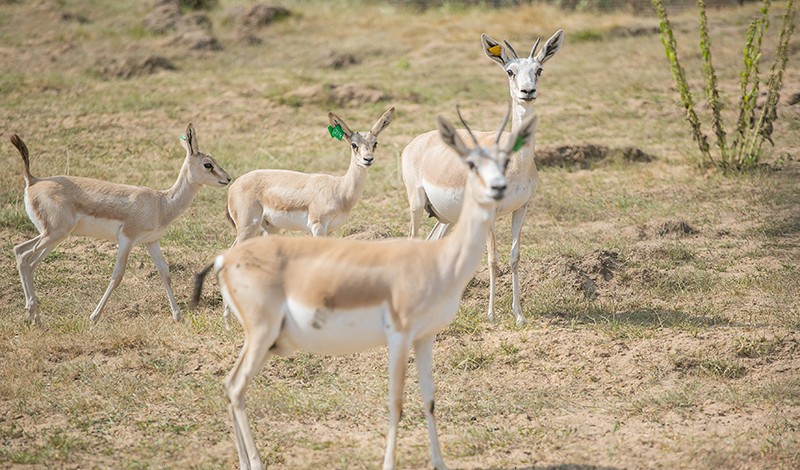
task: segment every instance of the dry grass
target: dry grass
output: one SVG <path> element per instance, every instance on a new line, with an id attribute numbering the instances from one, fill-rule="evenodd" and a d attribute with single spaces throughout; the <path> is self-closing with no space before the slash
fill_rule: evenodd
<path id="1" fill-rule="evenodd" d="M 509 93 L 502 72 L 479 51 L 480 32 L 511 42 L 520 53 L 561 27 L 567 34 L 563 49 L 545 68 L 538 103 L 540 145 L 588 142 L 612 147 L 635 146 L 656 157 L 649 164 L 613 159 L 579 167 L 540 169 L 540 186 L 523 231 L 523 308 L 530 322 L 524 329 L 513 326 L 509 272 L 501 276 L 498 325 L 485 321 L 488 274 L 482 267 L 468 287 L 457 320 L 439 336 L 436 347 L 437 409 L 445 461 L 453 468 L 795 468 L 800 466 L 800 296 L 800 236 L 798 166 L 800 108 L 782 99 L 768 159 L 772 166 L 750 176 L 723 176 L 696 170 L 695 148 L 681 113 L 658 35 L 625 35 L 654 28 L 656 20 L 622 14 L 565 13 L 543 4 L 498 10 L 449 6 L 418 12 L 378 2 L 283 2 L 295 15 L 263 30 L 246 33 L 229 18 L 229 8 L 247 3 L 227 0 L 208 14 L 223 51 L 191 51 L 162 45 L 168 36 L 153 36 L 141 25 L 151 6 L 142 2 L 0 1 L 0 231 L 3 242 L 0 259 L 0 468 L 233 468 L 237 462 L 221 385 L 242 344 L 241 331 L 224 329 L 216 284 L 207 281 L 203 306 L 175 325 L 160 280 L 144 249 L 134 249 L 123 284 L 114 293 L 100 322 L 92 327 L 87 318 L 106 288 L 117 248 L 111 243 L 74 237 L 44 260 L 35 278 L 46 332 L 22 323 L 24 301 L 11 247 L 36 235 L 24 212 L 21 164 L 7 136 L 18 131 L 30 146 L 34 175 L 73 174 L 165 189 L 173 183 L 182 159 L 177 136 L 193 120 L 201 143 L 234 177 L 256 168 L 286 168 L 342 174 L 347 166 L 347 150 L 326 135 L 326 113 L 333 109 L 355 129 L 370 126 L 385 108 L 397 106 L 397 118 L 383 135 L 363 198 L 346 227 L 337 234 L 406 235 L 408 219 L 399 166 L 400 152 L 415 134 L 432 129 L 435 114 L 453 115 L 458 103 L 475 129 L 496 128 Z M 388 417 L 386 351 L 380 349 L 338 359 L 299 354 L 270 362 L 248 391 L 248 407 L 262 458 L 275 468 L 374 468 L 382 459 Z M 225 192 L 206 188 L 161 241 L 179 303 L 186 310 L 193 273 L 233 240 L 224 216 Z M 714 58 L 726 100 L 733 102 L 744 31 L 754 5 L 709 12 Z M 426 429 L 412 360 L 399 445 L 399 468 L 428 467 Z M 378 89 L 388 97 L 374 104 L 340 107 L 330 95 L 311 101 L 288 97 L 286 93 L 316 83 L 351 84 Z M 672 18 L 690 82 L 702 83 L 694 13 Z M 167 57 L 178 69 L 123 79 L 107 75 L 119 62 L 153 55 Z M 782 97 L 800 92 L 799 43 L 794 39 Z M 325 49 L 355 55 L 358 63 L 338 70 L 322 66 Z M 503 259 L 508 260 L 509 220 L 501 220 L 497 230 Z"/>

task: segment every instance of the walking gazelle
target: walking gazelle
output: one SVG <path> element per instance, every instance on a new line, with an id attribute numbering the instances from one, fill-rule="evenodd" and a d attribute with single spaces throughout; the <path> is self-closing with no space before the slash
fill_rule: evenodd
<path id="1" fill-rule="evenodd" d="M 186 157 L 175 184 L 169 190 L 155 190 L 145 187 L 124 185 L 89 178 L 70 176 L 34 177 L 30 171 L 29 151 L 18 134 L 11 135 L 11 142 L 18 150 L 23 162 L 25 187 L 25 205 L 27 214 L 40 233 L 37 237 L 13 247 L 26 301 L 27 320 L 42 326 L 33 284 L 33 274 L 41 261 L 60 243 L 73 233 L 117 242 L 119 246 L 111 281 L 100 302 L 90 317 L 91 321 L 97 321 L 112 291 L 121 283 L 129 254 L 135 245 L 144 244 L 156 267 L 166 289 L 174 319 L 181 320 L 181 314 L 171 288 L 169 269 L 161 254 L 159 240 L 173 221 L 187 209 L 203 184 L 222 188 L 232 180 L 212 156 L 199 150 L 194 128 L 190 122 L 180 142 L 186 151 Z"/>
<path id="2" fill-rule="evenodd" d="M 414 348 L 429 435 L 431 460 L 437 470 L 446 469 L 440 453 L 434 418 L 434 392 L 432 358 L 435 335 L 449 324 L 457 313 L 462 293 L 480 262 L 487 233 L 495 217 L 496 206 L 504 197 L 507 187 L 504 171 L 515 143 L 534 139 L 536 118 L 529 119 L 518 126 L 508 144 L 500 144 L 500 135 L 508 120 L 508 114 L 492 146 L 483 149 L 476 143 L 472 150 L 462 141 L 452 124 L 440 116 L 436 122 L 441 139 L 462 159 L 458 164 L 469 168 L 460 218 L 450 236 L 431 242 L 413 240 L 363 241 L 321 238 L 256 237 L 242 242 L 217 257 L 213 264 L 220 284 L 223 297 L 243 326 L 245 340 L 240 356 L 224 383 L 241 469 L 263 469 L 245 409 L 246 387 L 272 355 L 286 356 L 299 349 L 322 355 L 351 354 L 386 344 L 389 352 L 389 396 L 390 420 L 383 470 L 394 469 L 398 423 L 401 415 L 404 383 L 410 350 Z M 198 302 L 206 268 L 200 274 L 193 301 Z"/>

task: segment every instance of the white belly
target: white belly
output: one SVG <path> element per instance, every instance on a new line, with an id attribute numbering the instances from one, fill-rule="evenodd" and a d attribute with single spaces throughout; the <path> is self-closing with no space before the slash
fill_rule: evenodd
<path id="1" fill-rule="evenodd" d="M 122 222 L 118 220 L 90 217 L 92 216 L 84 216 L 79 218 L 78 222 L 73 232 L 74 234 L 87 236 L 97 238 L 107 239 L 113 241 L 118 241 L 119 232 L 122 226 Z"/>
<path id="2" fill-rule="evenodd" d="M 442 223 L 456 223 L 460 214 L 462 205 L 464 190 L 463 188 L 443 188 L 432 185 L 423 181 L 423 187 L 430 203 L 433 207 L 437 215 L 442 218 Z"/>
<path id="3" fill-rule="evenodd" d="M 340 309 L 330 310 L 307 307 L 289 298 L 286 303 L 287 311 L 286 319 L 281 336 L 281 341 L 287 341 L 296 347 L 312 353 L 324 355 L 343 355 L 355 353 L 386 344 L 386 336 L 385 329 L 389 319 L 388 307 L 385 303 L 371 307 L 345 310 Z"/>
<path id="4" fill-rule="evenodd" d="M 264 216 L 268 223 L 276 227 L 287 230 L 309 232 L 311 231 L 308 225 L 308 211 L 277 211 L 265 208 L 264 212 Z"/>

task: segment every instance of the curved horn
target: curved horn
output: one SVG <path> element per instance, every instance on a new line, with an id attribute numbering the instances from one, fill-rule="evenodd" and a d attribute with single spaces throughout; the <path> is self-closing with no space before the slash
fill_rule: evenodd
<path id="1" fill-rule="evenodd" d="M 469 127 L 461 115 L 459 106 L 457 104 L 457 114 L 461 122 L 464 126 L 475 145 L 475 149 L 480 149 L 480 147 L 477 140 L 473 134 Z"/>
<path id="2" fill-rule="evenodd" d="M 505 45 L 510 51 L 513 55 L 515 59 L 518 59 L 518 57 L 515 51 L 512 47 L 508 42 L 504 40 L 504 43 Z"/>
<path id="3" fill-rule="evenodd" d="M 512 109 L 510 101 L 509 103 L 508 110 L 506 114 L 502 124 L 498 132 L 496 139 L 494 143 L 496 145 L 498 144 L 501 137 L 503 131 L 506 126 Z"/>
<path id="4" fill-rule="evenodd" d="M 537 40 L 533 47 L 529 58 L 533 58 L 536 52 L 536 50 L 538 47 L 541 38 L 537 38 Z"/>

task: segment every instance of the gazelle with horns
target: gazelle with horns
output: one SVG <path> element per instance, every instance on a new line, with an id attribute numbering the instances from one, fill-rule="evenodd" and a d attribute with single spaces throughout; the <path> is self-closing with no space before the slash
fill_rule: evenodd
<path id="1" fill-rule="evenodd" d="M 411 217 L 409 238 L 416 238 L 424 211 L 438 219 L 428 238 L 433 239 L 441 238 L 458 219 L 463 199 L 467 172 L 463 166 L 455 163 L 456 158 L 438 138 L 434 130 L 416 137 L 402 152 L 402 174 L 409 201 Z M 528 58 L 520 58 L 506 41 L 505 46 L 483 34 L 481 40 L 485 54 L 502 67 L 508 77 L 513 107 L 512 116 L 512 134 L 533 112 L 533 105 L 536 100 L 542 66 L 560 50 L 563 40 L 563 31 L 559 30 L 537 51 L 538 39 Z M 538 187 L 538 174 L 534 159 L 534 140 L 525 142 L 511 159 L 506 174 L 508 185 L 507 196 L 496 206 L 497 217 L 512 213 L 512 235 L 511 264 L 513 283 L 513 299 L 512 308 L 518 324 L 525 322 L 520 303 L 518 268 L 520 250 L 519 237 L 529 202 Z M 490 294 L 488 310 L 488 317 L 493 321 L 494 311 L 496 278 L 498 273 L 498 257 L 495 243 L 494 222 L 490 227 L 487 243 L 490 268 Z M 475 132 L 479 144 L 484 145 L 495 137 L 492 132 Z M 500 142 L 516 144 L 507 140 L 510 135 L 506 132 Z"/>
<path id="2" fill-rule="evenodd" d="M 181 314 L 171 288 L 169 269 L 161 254 L 159 242 L 171 222 L 187 209 L 202 185 L 225 187 L 231 179 L 211 155 L 199 150 L 195 130 L 190 122 L 180 142 L 187 154 L 176 182 L 171 189 L 158 191 L 150 188 L 117 184 L 89 178 L 70 176 L 54 176 L 46 178 L 35 178 L 30 172 L 29 153 L 26 145 L 16 133 L 11 136 L 11 142 L 19 151 L 24 167 L 26 213 L 41 234 L 34 238 L 14 247 L 14 251 L 26 301 L 27 320 L 42 325 L 38 312 L 38 305 L 33 286 L 33 273 L 41 260 L 72 233 L 115 241 L 119 246 L 111 281 L 100 302 L 90 317 L 93 322 L 98 319 L 111 293 L 122 281 L 129 253 L 136 244 L 144 244 L 156 267 L 166 289 L 174 319 L 180 322 Z"/>
<path id="3" fill-rule="evenodd" d="M 394 469 L 397 431 L 402 408 L 404 384 L 410 349 L 414 348 L 428 431 L 432 464 L 438 470 L 446 469 L 440 453 L 434 418 L 434 392 L 432 361 L 434 337 L 454 319 L 463 290 L 480 262 L 486 235 L 508 188 L 504 172 L 515 142 L 533 141 L 536 119 L 532 118 L 521 123 L 506 144 L 499 143 L 500 133 L 490 147 L 469 149 L 446 119 L 438 117 L 436 122 L 440 137 L 461 159 L 454 163 L 468 168 L 459 222 L 448 238 L 432 242 L 414 240 L 364 241 L 318 238 L 257 237 L 238 244 L 217 257 L 214 264 L 223 297 L 243 326 L 245 340 L 240 356 L 224 383 L 241 469 L 263 469 L 245 410 L 245 393 L 247 387 L 271 355 L 287 356 L 297 349 L 323 355 L 349 354 L 386 344 L 389 352 L 389 396 L 390 418 L 383 470 Z M 193 302 L 198 300 L 206 270 L 198 274 L 201 280 L 196 286 Z"/>

